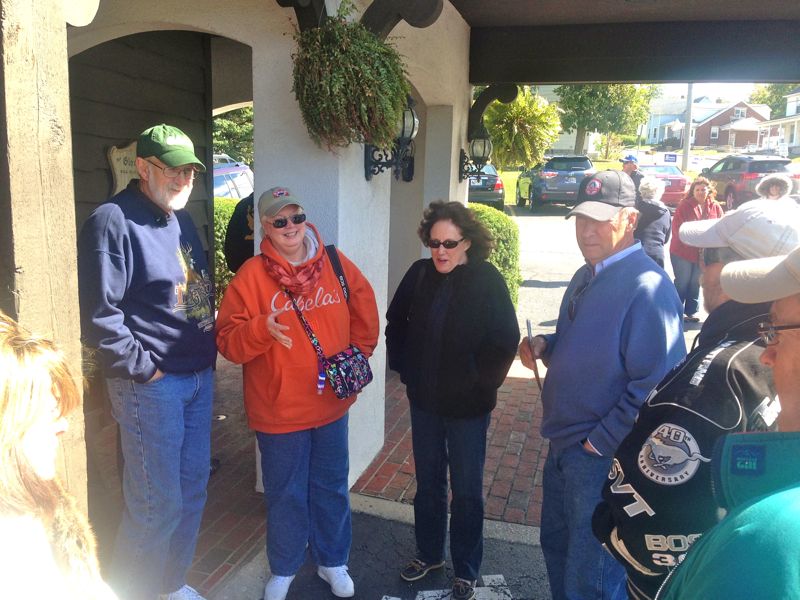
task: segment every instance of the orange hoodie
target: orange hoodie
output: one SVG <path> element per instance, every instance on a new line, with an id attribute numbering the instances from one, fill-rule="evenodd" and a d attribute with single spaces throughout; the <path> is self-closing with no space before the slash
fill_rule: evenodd
<path id="1" fill-rule="evenodd" d="M 217 343 L 220 353 L 230 361 L 243 365 L 245 408 L 250 428 L 264 433 L 285 433 L 318 427 L 333 422 L 345 414 L 356 398 L 338 399 L 327 381 L 322 395 L 317 394 L 318 359 L 314 349 L 288 297 L 267 273 L 261 256 L 255 256 L 244 263 L 227 288 L 217 316 Z M 318 284 L 312 292 L 295 298 L 326 356 L 338 353 L 352 343 L 369 357 L 378 343 L 379 320 L 375 296 L 371 286 L 359 269 L 339 250 L 339 255 L 350 292 L 350 303 L 346 302 L 318 231 L 309 223 L 308 228 L 316 237 L 319 247 L 314 259 L 322 255 L 324 264 Z M 269 314 L 282 308 L 286 309 L 278 318 L 278 322 L 290 328 L 282 332 L 293 340 L 291 350 L 278 342 L 268 333 L 267 322 Z M 290 273 L 296 268 L 279 255 L 266 237 L 261 244 L 261 252 L 280 262 Z"/>

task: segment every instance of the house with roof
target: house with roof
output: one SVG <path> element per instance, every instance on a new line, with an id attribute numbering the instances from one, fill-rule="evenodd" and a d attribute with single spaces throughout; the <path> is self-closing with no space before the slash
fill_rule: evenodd
<path id="1" fill-rule="evenodd" d="M 800 155 L 800 112 L 798 108 L 800 104 L 800 86 L 785 96 L 786 100 L 786 117 L 765 121 L 758 124 L 757 131 L 759 149 L 772 150 L 777 153 L 792 156 Z"/>

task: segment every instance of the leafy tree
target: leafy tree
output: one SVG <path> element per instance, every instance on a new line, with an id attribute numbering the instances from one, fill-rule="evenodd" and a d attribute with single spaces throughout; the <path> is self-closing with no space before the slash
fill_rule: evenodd
<path id="1" fill-rule="evenodd" d="M 771 109 L 771 119 L 781 118 L 786 116 L 786 99 L 783 97 L 800 87 L 800 83 L 775 83 L 771 84 L 758 84 L 751 94 L 749 101 L 751 103 L 768 105 Z"/>
<path id="2" fill-rule="evenodd" d="M 555 92 L 560 98 L 559 106 L 565 113 L 561 116 L 562 125 L 566 131 L 577 131 L 574 153 L 582 155 L 586 132 L 596 130 L 606 135 L 606 140 L 610 140 L 613 133 L 620 134 L 635 133 L 637 126 L 647 120 L 650 102 L 658 92 L 655 85 L 612 84 L 588 84 L 586 85 L 563 85 L 556 88 Z M 611 148 L 606 143 L 606 159 Z"/>
<path id="3" fill-rule="evenodd" d="M 224 113 L 214 117 L 212 134 L 214 153 L 226 153 L 235 159 L 240 160 L 252 166 L 254 161 L 253 126 L 253 107 L 245 107 Z"/>
<path id="4" fill-rule="evenodd" d="M 558 137 L 560 129 L 559 109 L 539 95 L 531 93 L 528 88 L 523 87 L 515 100 L 509 103 L 493 102 L 487 108 L 484 114 L 484 123 L 491 137 L 493 144 L 492 163 L 504 168 L 520 165 L 533 165 L 541 162 L 546 151 Z"/>

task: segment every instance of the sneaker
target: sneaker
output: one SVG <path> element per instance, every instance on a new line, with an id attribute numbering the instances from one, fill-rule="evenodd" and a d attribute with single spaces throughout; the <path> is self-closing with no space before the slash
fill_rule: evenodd
<path id="1" fill-rule="evenodd" d="M 414 558 L 406 567 L 404 567 L 400 574 L 401 578 L 409 582 L 420 580 L 427 575 L 429 571 L 443 567 L 446 562 L 442 561 L 435 563 L 427 563 L 419 559 Z"/>
<path id="2" fill-rule="evenodd" d="M 159 597 L 160 600 L 207 600 L 202 596 L 193 588 L 187 585 L 183 585 L 180 589 L 168 594 L 161 594 Z"/>
<path id="3" fill-rule="evenodd" d="M 700 322 L 700 318 L 694 315 L 685 315 L 684 318 L 684 322 L 693 323 L 698 323 Z"/>
<path id="4" fill-rule="evenodd" d="M 295 576 L 282 576 L 272 575 L 268 581 L 265 587 L 263 600 L 285 600 L 290 586 Z"/>
<path id="5" fill-rule="evenodd" d="M 451 598 L 454 600 L 473 600 L 475 597 L 475 588 L 477 581 L 475 580 L 471 581 L 456 577 L 454 581 Z"/>
<path id="6" fill-rule="evenodd" d="M 327 567 L 319 566 L 317 572 L 318 576 L 327 582 L 331 587 L 331 591 L 336 597 L 343 598 L 349 598 L 354 596 L 354 583 L 348 573 L 348 567 L 345 565 L 334 567 Z"/>

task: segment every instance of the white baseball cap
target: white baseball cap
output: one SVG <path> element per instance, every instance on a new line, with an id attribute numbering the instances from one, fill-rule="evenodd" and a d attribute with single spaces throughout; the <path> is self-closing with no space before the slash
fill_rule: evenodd
<path id="1" fill-rule="evenodd" d="M 783 201 L 769 200 L 752 200 L 737 210 L 726 213 L 722 218 L 687 222 L 681 225 L 679 233 L 681 241 L 694 247 L 707 248 L 728 247 L 746 259 L 753 259 L 787 254 L 800 245 L 800 206 L 792 200 Z"/>
<path id="2" fill-rule="evenodd" d="M 755 303 L 773 301 L 800 293 L 800 246 L 787 255 L 733 262 L 728 264 L 722 269 L 720 278 L 723 291 L 736 301 L 747 303 Z"/>

